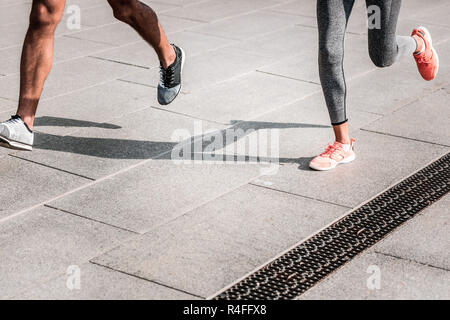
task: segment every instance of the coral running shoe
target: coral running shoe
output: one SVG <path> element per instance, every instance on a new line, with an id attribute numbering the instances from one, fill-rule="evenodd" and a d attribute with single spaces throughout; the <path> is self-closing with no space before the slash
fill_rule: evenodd
<path id="1" fill-rule="evenodd" d="M 419 27 L 414 29 L 411 36 L 416 36 L 422 39 L 424 44 L 424 48 L 421 52 L 413 54 L 415 59 L 420 73 L 423 78 L 428 81 L 434 80 L 437 75 L 439 68 L 439 58 L 437 53 L 432 43 L 432 38 L 430 32 L 424 27 Z"/>
<path id="2" fill-rule="evenodd" d="M 350 147 L 348 151 L 346 151 L 341 143 L 337 142 L 332 145 L 328 145 L 325 151 L 310 162 L 310 168 L 314 170 L 322 171 L 326 171 L 334 169 L 338 164 L 342 164 L 349 163 L 355 160 L 354 144 L 355 140 L 351 139 Z"/>

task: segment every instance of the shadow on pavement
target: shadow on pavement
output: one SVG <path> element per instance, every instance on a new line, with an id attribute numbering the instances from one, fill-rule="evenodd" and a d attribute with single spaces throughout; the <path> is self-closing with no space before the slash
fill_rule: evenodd
<path id="1" fill-rule="evenodd" d="M 232 120 L 230 128 L 207 133 L 189 138 L 179 142 L 165 142 L 122 139 L 67 136 L 53 135 L 40 132 L 36 132 L 37 143 L 35 149 L 49 150 L 113 159 L 139 159 L 178 160 L 234 162 L 265 163 L 298 164 L 300 170 L 309 170 L 308 165 L 312 158 L 308 157 L 292 158 L 282 158 L 267 156 L 240 156 L 232 154 L 219 154 L 218 151 L 260 130 L 298 128 L 332 128 L 329 126 L 300 123 L 285 123 L 265 122 Z M 52 117 L 42 117 L 36 119 L 35 126 L 60 126 L 93 127 L 112 129 L 119 129 L 122 127 L 112 124 L 100 123 Z"/>

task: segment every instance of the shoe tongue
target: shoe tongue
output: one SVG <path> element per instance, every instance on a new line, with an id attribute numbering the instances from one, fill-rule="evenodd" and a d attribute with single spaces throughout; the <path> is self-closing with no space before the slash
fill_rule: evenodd
<path id="1" fill-rule="evenodd" d="M 21 120 L 20 116 L 16 115 L 14 115 L 10 117 L 12 118 L 10 119 L 20 119 Z"/>
<path id="2" fill-rule="evenodd" d="M 344 147 L 343 146 L 343 144 L 339 142 L 335 141 L 335 144 L 334 142 L 333 147 L 340 148 Z"/>

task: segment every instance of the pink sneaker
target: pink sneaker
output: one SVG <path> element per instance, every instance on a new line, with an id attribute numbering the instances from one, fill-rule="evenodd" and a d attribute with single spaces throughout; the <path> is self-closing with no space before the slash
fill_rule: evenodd
<path id="1" fill-rule="evenodd" d="M 333 145 L 329 145 L 324 152 L 315 158 L 310 162 L 310 168 L 314 170 L 322 171 L 326 171 L 334 169 L 338 164 L 342 164 L 349 163 L 355 160 L 354 144 L 355 140 L 351 139 L 350 149 L 348 151 L 344 150 L 343 145 L 337 141 Z"/>

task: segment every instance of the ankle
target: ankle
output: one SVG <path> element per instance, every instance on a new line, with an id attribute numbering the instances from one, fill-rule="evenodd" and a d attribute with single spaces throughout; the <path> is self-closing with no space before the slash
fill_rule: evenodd
<path id="1" fill-rule="evenodd" d="M 176 59 L 176 54 L 175 50 L 172 45 L 170 45 L 170 49 L 166 50 L 167 54 L 164 55 L 160 60 L 161 64 L 164 69 L 166 69 L 174 63 Z"/>
<path id="2" fill-rule="evenodd" d="M 351 139 L 349 138 L 340 138 L 338 139 L 337 137 L 336 142 L 338 142 L 344 145 L 350 145 L 351 143 Z"/>
<path id="3" fill-rule="evenodd" d="M 26 116 L 19 114 L 17 114 L 27 126 L 30 131 L 33 131 L 34 119 L 34 117 L 30 116 Z"/>
<path id="4" fill-rule="evenodd" d="M 416 52 L 415 50 L 414 54 L 418 54 L 424 51 L 425 48 L 425 44 L 422 38 L 416 35 L 414 35 L 413 38 L 416 42 Z"/>

